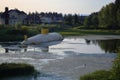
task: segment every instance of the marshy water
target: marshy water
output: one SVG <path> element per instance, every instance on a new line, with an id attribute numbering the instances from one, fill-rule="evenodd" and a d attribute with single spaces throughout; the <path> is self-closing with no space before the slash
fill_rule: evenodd
<path id="1" fill-rule="evenodd" d="M 8 42 L 7 44 L 3 43 L 1 43 L 0 50 L 0 63 L 6 62 L 9 63 L 13 62 L 18 63 L 26 63 L 34 65 L 36 69 L 41 73 L 33 76 L 14 77 L 2 79 L 5 80 L 79 80 L 79 77 L 85 74 L 92 72 L 96 70 L 104 69 L 107 70 L 111 68 L 112 62 L 114 59 L 116 55 L 117 51 L 120 46 L 120 40 L 118 39 L 107 39 L 92 40 L 79 37 L 66 37 L 61 43 L 49 46 L 50 47 L 34 46 L 28 46 L 26 51 L 25 53 L 23 48 L 20 48 L 13 49 L 7 53 L 5 53 L 5 47 L 8 47 Z M 17 45 L 17 43 L 9 43 L 9 46 L 14 44 Z M 16 50 L 18 51 L 13 51 Z M 15 46 L 13 47 L 15 48 Z"/>

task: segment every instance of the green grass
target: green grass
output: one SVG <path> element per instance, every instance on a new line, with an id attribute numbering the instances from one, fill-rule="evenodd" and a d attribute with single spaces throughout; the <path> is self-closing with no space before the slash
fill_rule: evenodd
<path id="1" fill-rule="evenodd" d="M 100 70 L 98 71 L 96 71 L 90 74 L 85 75 L 81 77 L 80 76 L 80 80 L 112 80 L 111 77 L 111 72 L 110 71 Z"/>
<path id="2" fill-rule="evenodd" d="M 120 30 L 88 30 L 74 29 L 65 29 L 67 30 L 59 31 L 58 32 L 65 36 L 73 36 L 86 35 L 120 35 Z"/>
<path id="3" fill-rule="evenodd" d="M 34 67 L 32 65 L 21 63 L 4 63 L 0 64 L 0 78 L 5 77 L 18 76 L 32 75 L 35 71 Z"/>
<path id="4" fill-rule="evenodd" d="M 13 41 L 20 41 L 24 40 L 24 35 L 27 35 L 29 37 L 39 33 L 37 29 L 36 28 L 34 29 L 35 28 L 32 29 L 27 26 L 28 27 L 24 26 L 20 27 L 22 28 L 17 29 L 14 27 L 8 26 L 10 27 L 1 27 L 0 30 L 0 42 Z"/>
<path id="5" fill-rule="evenodd" d="M 22 36 L 27 35 L 29 37 L 33 36 L 40 33 L 40 28 L 41 30 L 42 25 L 25 26 L 24 26 L 24 25 L 18 28 L 17 26 L 17 28 L 14 26 L 0 26 L 0 42 L 9 41 L 20 41 L 24 40 L 24 37 Z M 64 36 L 74 36 L 89 35 L 120 35 L 120 30 L 84 30 L 76 27 L 72 28 L 66 28 L 60 25 L 46 25 L 46 27 L 49 27 L 49 31 L 52 32 L 57 32 L 63 35 Z"/>

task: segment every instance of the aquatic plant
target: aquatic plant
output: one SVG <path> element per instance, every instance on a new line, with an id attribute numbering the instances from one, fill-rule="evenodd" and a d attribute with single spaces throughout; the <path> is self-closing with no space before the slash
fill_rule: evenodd
<path id="1" fill-rule="evenodd" d="M 8 77 L 13 76 L 18 76 L 31 75 L 36 71 L 34 67 L 32 65 L 21 63 L 3 63 L 1 64 L 0 65 L 0 77 L 6 77 L 10 76 Z"/>

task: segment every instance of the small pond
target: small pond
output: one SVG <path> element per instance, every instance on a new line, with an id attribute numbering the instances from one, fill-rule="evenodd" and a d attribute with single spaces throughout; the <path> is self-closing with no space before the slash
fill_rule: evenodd
<path id="1" fill-rule="evenodd" d="M 111 63 L 114 59 L 119 47 L 120 47 L 120 40 L 118 39 L 114 39 L 94 40 L 90 40 L 78 37 L 66 37 L 63 41 L 58 44 L 53 45 L 49 46 L 28 46 L 24 51 L 24 48 L 19 48 L 18 46 L 16 47 L 15 45 L 19 45 L 19 42 L 17 42 L 1 43 L 0 48 L 0 63 L 6 62 L 11 63 L 11 62 L 20 63 L 26 63 L 34 65 L 37 70 L 41 72 L 41 74 L 39 74 L 36 76 L 32 76 L 8 78 L 2 79 L 5 80 L 79 80 L 79 77 L 82 75 L 92 72 L 96 70 L 104 69 L 106 70 L 111 68 L 112 63 Z M 5 47 L 12 46 L 10 45 L 14 45 L 15 46 L 7 53 L 5 53 Z M 16 49 L 13 49 L 14 48 Z"/>

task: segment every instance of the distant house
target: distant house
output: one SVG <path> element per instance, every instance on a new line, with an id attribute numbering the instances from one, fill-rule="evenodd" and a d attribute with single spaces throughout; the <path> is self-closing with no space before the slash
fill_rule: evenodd
<path id="1" fill-rule="evenodd" d="M 40 13 L 42 14 L 36 13 L 30 13 L 26 16 L 28 17 L 25 19 L 26 24 L 39 24 L 43 23 L 47 24 L 56 23 L 62 23 L 63 21 L 63 16 L 61 14 L 53 13 Z"/>
<path id="2" fill-rule="evenodd" d="M 41 19 L 40 17 L 42 23 L 50 23 L 48 24 L 53 23 L 62 23 L 63 21 L 63 16 L 61 14 L 53 13 L 47 13 L 43 15 L 41 15 Z"/>
<path id="3" fill-rule="evenodd" d="M 41 22 L 39 14 L 33 14 L 35 13 L 31 14 L 28 14 L 26 18 L 25 19 L 25 24 L 40 24 Z"/>
<path id="4" fill-rule="evenodd" d="M 24 24 L 24 21 L 27 15 L 25 12 L 17 10 L 18 9 L 13 9 L 15 10 L 11 10 L 7 13 L 9 13 L 9 24 L 11 25 L 20 24 Z"/>
<path id="5" fill-rule="evenodd" d="M 0 15 L 0 26 L 2 23 L 2 19 Z"/>
<path id="6" fill-rule="evenodd" d="M 24 21 L 27 15 L 25 12 L 21 11 L 20 11 L 17 9 L 8 10 L 7 6 L 5 9 L 5 12 L 2 13 L 0 17 L 0 24 L 13 25 L 20 24 L 24 24 Z"/>
<path id="7" fill-rule="evenodd" d="M 42 17 L 40 18 L 42 23 L 48 23 L 48 24 L 52 23 L 52 19 L 49 17 Z"/>
<path id="8" fill-rule="evenodd" d="M 55 17 L 53 20 L 54 23 L 62 23 L 63 21 L 63 17 Z"/>
<path id="9" fill-rule="evenodd" d="M 2 17 L 2 13 L 0 13 L 0 25 L 4 23 L 4 21 Z"/>

